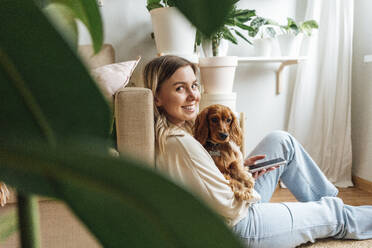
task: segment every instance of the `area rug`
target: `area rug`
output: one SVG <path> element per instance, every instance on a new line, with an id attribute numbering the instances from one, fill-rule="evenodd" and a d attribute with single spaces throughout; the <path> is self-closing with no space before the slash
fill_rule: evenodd
<path id="1" fill-rule="evenodd" d="M 314 243 L 309 243 L 299 246 L 299 248 L 372 248 L 372 239 L 368 240 L 354 241 L 356 240 L 343 240 L 325 239 L 321 239 L 323 240 L 318 240 L 313 244 Z"/>

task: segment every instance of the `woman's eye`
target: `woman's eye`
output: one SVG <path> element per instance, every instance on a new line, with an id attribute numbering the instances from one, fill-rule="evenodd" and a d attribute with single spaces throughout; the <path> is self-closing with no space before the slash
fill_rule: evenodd
<path id="1" fill-rule="evenodd" d="M 183 89 L 185 87 L 182 86 L 180 86 L 176 88 L 176 91 L 179 91 Z"/>
<path id="2" fill-rule="evenodd" d="M 211 122 L 217 123 L 218 122 L 218 118 L 215 117 L 211 119 L 213 121 Z"/>
<path id="3" fill-rule="evenodd" d="M 228 122 L 226 123 L 230 123 L 231 121 L 231 119 L 229 117 L 226 121 Z"/>
<path id="4" fill-rule="evenodd" d="M 192 89 L 199 89 L 199 84 L 198 83 L 194 83 L 192 86 Z"/>

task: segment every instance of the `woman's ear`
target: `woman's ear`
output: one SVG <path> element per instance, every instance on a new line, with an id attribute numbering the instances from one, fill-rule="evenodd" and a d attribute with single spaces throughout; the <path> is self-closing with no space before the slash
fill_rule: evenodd
<path id="1" fill-rule="evenodd" d="M 206 108 L 200 113 L 198 115 L 195 121 L 194 128 L 194 135 L 195 139 L 199 141 L 203 146 L 205 145 L 209 136 L 208 117 L 208 108 Z"/>
<path id="2" fill-rule="evenodd" d="M 156 96 L 154 96 L 154 102 L 157 107 L 160 107 L 161 105 L 161 100 Z"/>
<path id="3" fill-rule="evenodd" d="M 239 122 L 235 115 L 233 113 L 232 116 L 232 121 L 230 125 L 230 138 L 234 143 L 240 147 L 241 147 L 242 143 L 242 140 L 243 136 L 242 131 L 240 127 Z"/>

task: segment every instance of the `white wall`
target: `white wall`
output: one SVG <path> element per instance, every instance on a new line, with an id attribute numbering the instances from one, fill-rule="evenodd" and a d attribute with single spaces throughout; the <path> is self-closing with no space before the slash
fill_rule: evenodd
<path id="1" fill-rule="evenodd" d="M 287 128 L 289 106 L 291 98 L 293 84 L 296 65 L 285 68 L 282 74 L 283 90 L 280 95 L 276 95 L 276 77 L 275 72 L 279 67 L 280 63 L 245 63 L 240 65 L 237 69 L 234 87 L 234 91 L 237 92 L 237 112 L 245 112 L 246 118 L 246 149 L 248 153 L 255 147 L 261 139 L 271 131 L 279 129 L 284 130 Z M 242 8 L 255 9 L 257 14 L 264 17 L 272 19 L 281 23 L 286 23 L 286 17 L 296 17 L 296 0 L 264 0 L 244 0 L 239 2 L 238 6 Z M 252 55 L 252 46 L 240 39 L 238 46 L 234 45 L 230 46 L 229 55 L 246 56 Z M 278 54 L 278 51 L 273 51 L 274 54 Z"/>
<path id="2" fill-rule="evenodd" d="M 296 65 L 285 68 L 282 75 L 283 85 L 283 93 L 280 95 L 275 95 L 275 71 L 279 66 L 279 64 L 245 64 L 238 67 L 234 87 L 234 91 L 238 93 L 237 106 L 237 111 L 245 112 L 247 118 L 246 123 L 246 128 L 247 138 L 246 143 L 247 151 L 250 151 L 259 141 L 262 137 L 272 130 L 279 129 L 286 129 L 287 124 L 288 112 L 292 90 Z M 139 54 L 142 58 L 142 62 L 140 63 L 133 76 L 132 81 L 137 82 L 141 81 L 141 72 L 144 64 L 156 55 L 156 50 L 154 41 L 149 37 L 152 30 L 150 16 L 145 6 L 147 0 L 103 0 L 104 5 L 101 9 L 104 22 L 105 34 L 105 42 L 113 44 L 116 51 L 117 62 L 136 58 Z M 285 23 L 288 16 L 292 17 L 296 17 L 296 9 L 303 10 L 302 4 L 296 5 L 296 0 L 240 0 L 239 7 L 251 9 L 256 9 L 258 15 L 273 19 L 279 22 Z M 251 46 L 241 39 L 238 46 L 230 45 L 229 55 L 247 56 L 251 54 L 252 50 Z M 80 26 L 80 44 L 85 44 L 90 43 L 90 39 L 85 29 Z"/>
<path id="3" fill-rule="evenodd" d="M 352 88 L 352 134 L 353 156 L 353 174 L 372 182 L 372 96 L 372 63 L 368 64 L 363 63 L 364 55 L 372 54 L 372 28 L 371 30 L 372 17 L 371 13 L 372 9 L 372 0 L 359 0 L 355 2 L 354 29 L 353 49 Z"/>

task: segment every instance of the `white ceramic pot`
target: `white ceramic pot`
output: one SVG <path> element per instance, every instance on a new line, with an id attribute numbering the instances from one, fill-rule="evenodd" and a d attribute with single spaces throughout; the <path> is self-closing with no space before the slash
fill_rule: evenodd
<path id="1" fill-rule="evenodd" d="M 202 46 L 203 52 L 205 57 L 213 57 L 212 42 L 209 40 L 203 40 L 202 42 Z M 228 41 L 224 39 L 221 39 L 220 44 L 217 49 L 218 56 L 227 56 L 228 48 Z"/>
<path id="2" fill-rule="evenodd" d="M 179 55 L 194 54 L 194 45 L 195 41 L 196 29 L 177 8 L 173 7 L 167 7 L 165 8 L 157 8 L 150 11 L 152 22 L 155 39 L 157 50 L 159 54 L 174 54 Z"/>
<path id="3" fill-rule="evenodd" d="M 272 39 L 270 38 L 259 38 L 261 39 L 257 39 L 253 40 L 253 55 L 259 57 L 267 57 L 271 55 L 272 45 Z"/>
<path id="4" fill-rule="evenodd" d="M 199 62 L 201 81 L 203 87 L 204 93 L 210 94 L 214 94 L 231 93 L 232 91 L 235 74 L 236 67 L 239 59 L 235 56 L 226 56 L 224 57 L 215 57 L 199 58 Z"/>
<path id="5" fill-rule="evenodd" d="M 283 56 L 298 56 L 301 45 L 302 37 L 303 37 L 302 34 L 300 34 L 296 36 L 293 34 L 281 34 L 277 36 L 276 36 L 278 41 L 282 57 Z"/>
<path id="6" fill-rule="evenodd" d="M 215 104 L 221 104 L 229 107 L 234 113 L 236 109 L 236 93 L 234 92 L 231 93 L 217 94 L 208 94 L 206 93 L 202 94 L 200 104 L 200 111 L 209 106 Z"/>

